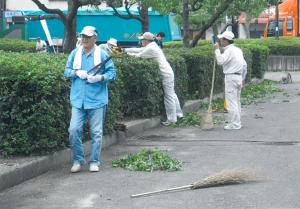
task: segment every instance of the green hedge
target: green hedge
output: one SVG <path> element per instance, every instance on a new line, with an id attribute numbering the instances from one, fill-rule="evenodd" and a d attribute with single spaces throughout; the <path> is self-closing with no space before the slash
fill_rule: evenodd
<path id="1" fill-rule="evenodd" d="M 68 129 L 70 117 L 70 106 L 69 101 L 70 81 L 63 78 L 63 74 L 67 57 L 66 55 L 52 55 L 36 53 L 17 53 L 0 51 L 0 80 L 2 88 L 0 95 L 0 149 L 3 154 L 36 154 L 53 152 L 68 145 Z M 164 115 L 163 94 L 160 72 L 157 64 L 152 60 L 142 59 L 126 56 L 119 56 L 113 58 L 117 71 L 117 80 L 110 84 L 110 101 L 105 126 L 105 133 L 111 133 L 114 129 L 115 122 L 123 118 L 138 118 Z M 212 70 L 214 59 L 213 51 L 210 45 L 204 45 L 193 49 L 166 49 L 165 53 L 175 73 L 175 88 L 182 105 L 186 99 L 196 99 L 203 98 L 209 95 L 211 84 Z M 249 66 L 249 75 L 261 75 L 265 68 L 267 51 L 265 46 L 259 47 L 253 44 L 241 44 Z M 223 91 L 223 76 L 221 67 L 217 65 L 216 76 L 215 93 Z M 250 64 L 255 62 L 255 65 Z"/>
<path id="2" fill-rule="evenodd" d="M 36 45 L 35 42 L 30 42 L 17 39 L 14 39 L 0 38 L 0 50 L 12 52 L 20 52 L 25 51 L 30 52 L 34 52 L 36 51 L 35 46 Z"/>
<path id="3" fill-rule="evenodd" d="M 244 44 L 240 47 L 245 49 L 245 48 L 250 50 L 252 55 L 251 76 L 253 78 L 263 78 L 264 74 L 267 70 L 268 64 L 267 62 L 269 54 L 269 50 L 267 46 L 252 44 Z M 250 68 L 249 62 L 248 65 Z"/>
<path id="4" fill-rule="evenodd" d="M 272 55 L 294 56 L 300 55 L 300 38 L 298 37 L 281 37 L 278 39 L 273 38 L 263 39 L 251 39 L 237 40 L 238 45 L 239 44 L 249 44 L 253 45 L 265 46 L 269 48 L 269 54 Z"/>
<path id="5" fill-rule="evenodd" d="M 5 53 L 0 51 L 0 81 L 1 85 L 0 98 L 0 150 L 6 154 L 21 154 L 46 153 L 64 147 L 67 143 L 68 137 L 67 130 L 70 113 L 68 101 L 69 85 L 64 79 L 62 75 L 62 66 L 64 66 L 64 62 L 61 56 L 56 57 L 26 53 Z"/>
<path id="6" fill-rule="evenodd" d="M 201 47 L 197 47 L 192 49 L 181 49 L 177 48 L 176 50 L 172 49 L 165 49 L 164 51 L 169 54 L 170 53 L 177 54 L 183 57 L 184 60 L 187 67 L 188 89 L 188 95 L 187 95 L 189 99 L 196 99 L 203 98 L 209 95 L 211 84 L 212 73 L 214 58 L 211 47 L 209 51 L 206 47 L 205 49 Z M 215 92 L 221 92 L 223 89 L 223 76 L 220 67 L 216 65 L 216 73 L 215 88 Z"/>
<path id="7" fill-rule="evenodd" d="M 0 78 L 2 89 L 0 96 L 0 151 L 6 154 L 31 154 L 35 153 L 42 154 L 52 152 L 68 145 L 68 129 L 70 117 L 70 108 L 69 99 L 70 81 L 63 78 L 63 74 L 67 56 L 61 55 L 55 55 L 5 52 L 0 51 Z M 110 84 L 110 101 L 105 126 L 105 133 L 111 133 L 114 129 L 115 122 L 125 117 L 130 118 L 150 117 L 162 114 L 163 106 L 163 96 L 162 85 L 159 68 L 157 64 L 150 60 L 134 58 L 134 57 L 125 56 L 123 57 L 114 57 L 114 62 L 117 69 L 117 80 Z M 179 57 L 170 57 L 173 66 L 178 67 L 176 73 L 182 79 L 177 79 L 177 88 L 183 96 L 186 92 L 186 83 L 184 78 L 186 68 L 179 68 L 184 65 L 183 59 Z"/>
<path id="8" fill-rule="evenodd" d="M 118 79 L 121 79 L 123 83 L 123 88 L 119 89 L 121 104 L 121 111 L 125 117 L 139 117 L 137 118 L 146 117 L 150 117 L 155 115 L 159 115 L 161 112 L 162 95 L 163 95 L 159 69 L 157 64 L 151 60 L 136 58 L 128 56 L 114 58 L 114 62 L 118 71 Z"/>

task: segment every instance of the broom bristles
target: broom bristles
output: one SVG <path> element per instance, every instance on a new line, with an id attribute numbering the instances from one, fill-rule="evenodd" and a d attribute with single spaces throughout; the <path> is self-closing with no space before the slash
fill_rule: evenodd
<path id="1" fill-rule="evenodd" d="M 202 130 L 209 130 L 213 129 L 213 117 L 211 112 L 208 112 L 206 113 L 202 116 L 201 127 Z"/>
<path id="2" fill-rule="evenodd" d="M 220 172 L 210 176 L 204 179 L 194 183 L 191 189 L 205 188 L 209 187 L 227 185 L 234 184 L 238 184 L 256 181 L 258 180 L 258 175 L 256 170 L 245 169 L 241 170 L 235 169 L 231 169 L 233 170 L 224 170 Z"/>

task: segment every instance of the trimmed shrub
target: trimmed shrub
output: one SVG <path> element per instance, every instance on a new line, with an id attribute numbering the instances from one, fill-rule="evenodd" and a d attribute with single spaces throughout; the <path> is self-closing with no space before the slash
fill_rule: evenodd
<path id="1" fill-rule="evenodd" d="M 251 39 L 237 40 L 238 45 L 239 44 L 253 44 L 268 47 L 270 51 L 269 52 L 270 55 L 274 55 L 293 56 L 300 56 L 300 41 L 299 37 L 280 37 L 278 40 L 274 38 L 262 39 Z"/>
<path id="2" fill-rule="evenodd" d="M 0 51 L 0 80 L 2 88 L 0 94 L 0 150 L 5 154 L 42 154 L 52 152 L 68 145 L 68 129 L 70 118 L 70 105 L 69 101 L 70 83 L 63 78 L 63 74 L 67 57 L 63 55 L 57 55 L 7 52 Z M 110 101 L 104 131 L 108 133 L 114 132 L 114 123 L 122 118 L 145 118 L 165 114 L 163 102 L 163 94 L 161 76 L 157 63 L 152 60 L 132 57 L 124 55 L 113 58 L 117 71 L 117 80 L 110 84 Z M 214 56 L 211 44 L 191 49 L 165 49 L 166 56 L 175 73 L 175 88 L 182 105 L 185 99 L 197 99 L 207 97 L 210 92 Z M 268 50 L 265 46 L 257 46 L 253 44 L 240 44 L 248 63 L 248 76 L 261 75 L 265 69 L 266 58 Z M 223 88 L 223 75 L 221 67 L 216 65 L 215 93 L 221 92 Z"/>
<path id="3" fill-rule="evenodd" d="M 150 117 L 161 114 L 161 107 L 163 99 L 162 84 L 160 76 L 160 72 L 157 63 L 151 60 L 147 59 L 138 58 L 127 56 L 117 58 L 113 60 L 118 70 L 118 74 L 123 83 L 123 88 L 119 90 L 122 109 L 121 110 L 124 116 L 129 118 L 133 117 L 140 118 L 146 117 Z"/>
<path id="4" fill-rule="evenodd" d="M 27 155 L 32 154 L 46 154 L 60 149 L 68 145 L 68 130 L 70 119 L 70 105 L 69 101 L 70 85 L 70 81 L 64 79 L 63 74 L 67 57 L 63 55 L 56 55 L 21 53 L 8 53 L 0 52 L 0 79 L 2 90 L 0 93 L 0 148 L 2 153 L 9 155 L 23 154 Z M 117 79 L 114 83 L 110 85 L 110 103 L 108 107 L 108 112 L 105 125 L 105 133 L 111 133 L 114 129 L 115 121 L 121 118 L 119 88 L 122 88 L 122 81 Z"/>
<path id="5" fill-rule="evenodd" d="M 263 78 L 264 74 L 267 70 L 267 62 L 269 54 L 269 50 L 268 47 L 262 45 L 250 44 L 244 44 L 240 46 L 242 47 L 241 48 L 250 50 L 252 54 L 252 59 L 251 74 L 251 78 Z"/>
<path id="6" fill-rule="evenodd" d="M 214 56 L 210 46 L 210 51 L 206 46 L 205 48 L 201 47 L 197 47 L 192 49 L 176 49 L 176 53 L 180 54 L 184 59 L 187 67 L 188 85 L 188 95 L 190 99 L 196 99 L 203 98 L 209 95 L 210 91 L 213 65 L 214 60 Z M 223 91 L 223 75 L 220 67 L 216 65 L 216 71 L 215 88 L 214 93 Z M 166 49 L 165 51 L 168 53 L 175 53 L 174 50 Z"/>
<path id="7" fill-rule="evenodd" d="M 65 81 L 61 75 L 64 67 L 64 57 L 60 56 L 51 56 L 36 54 L 4 53 L 0 52 L 0 82 L 2 88 L 0 94 L 0 149 L 6 154 L 18 154 L 47 153 L 66 146 L 68 137 L 67 131 L 70 113 L 68 101 L 69 84 Z"/>
<path id="8" fill-rule="evenodd" d="M 0 50 L 14 52 L 20 52 L 25 51 L 30 52 L 34 52 L 36 51 L 35 46 L 35 42 L 30 42 L 22 40 L 16 39 L 9 39 L 5 38 L 5 39 L 0 38 Z"/>

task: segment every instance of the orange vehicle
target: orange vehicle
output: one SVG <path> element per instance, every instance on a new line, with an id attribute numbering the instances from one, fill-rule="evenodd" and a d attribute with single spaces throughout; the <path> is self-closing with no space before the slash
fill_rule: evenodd
<path id="1" fill-rule="evenodd" d="M 279 15 L 279 19 L 278 26 L 279 36 L 299 36 L 299 0 L 286 0 L 282 3 L 278 5 Z M 276 16 L 275 11 L 269 18 L 269 20 L 267 24 L 264 32 L 264 36 L 265 38 L 270 37 L 274 37 L 276 33 Z"/>

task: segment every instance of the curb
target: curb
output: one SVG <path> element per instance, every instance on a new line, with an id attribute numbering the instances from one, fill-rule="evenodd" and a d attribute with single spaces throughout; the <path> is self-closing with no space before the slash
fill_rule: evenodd
<path id="1" fill-rule="evenodd" d="M 69 148 L 57 152 L 50 155 L 38 157 L 31 158 L 26 161 L 22 163 L 16 163 L 12 166 L 10 165 L 0 165 L 2 171 L 0 174 L 0 192 L 8 188 L 12 187 L 25 181 L 38 176 L 50 170 L 52 170 L 62 166 L 63 165 L 72 163 L 72 156 L 71 149 Z M 160 126 L 160 117 L 153 117 L 155 118 L 144 119 L 140 119 L 132 121 L 125 121 L 124 123 L 126 127 L 126 132 L 119 131 L 114 134 L 110 136 L 104 136 L 102 143 L 102 149 L 110 146 L 124 140 L 128 137 L 136 135 L 145 131 Z M 205 100 L 193 100 L 187 101 L 183 108 L 184 113 L 195 111 L 200 105 L 201 101 L 206 101 Z M 86 142 L 84 145 L 84 150 L 86 155 L 89 155 L 90 142 Z M 2 170 L 1 166 L 5 166 Z"/>

